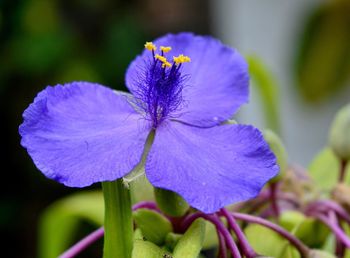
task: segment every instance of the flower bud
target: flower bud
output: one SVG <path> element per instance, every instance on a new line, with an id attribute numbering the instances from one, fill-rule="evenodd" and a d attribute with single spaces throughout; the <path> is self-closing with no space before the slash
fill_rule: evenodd
<path id="1" fill-rule="evenodd" d="M 283 144 L 281 140 L 273 131 L 266 129 L 263 134 L 266 141 L 269 145 L 270 148 L 275 155 L 277 160 L 277 164 L 278 164 L 280 169 L 279 174 L 271 181 L 278 181 L 286 171 L 288 165 L 288 161 L 287 153 Z"/>
<path id="2" fill-rule="evenodd" d="M 134 243 L 132 254 L 132 258 L 140 258 L 138 257 L 147 258 L 171 258 L 172 256 L 170 253 L 154 244 L 154 243 L 147 241 L 139 240 L 135 240 Z"/>
<path id="3" fill-rule="evenodd" d="M 201 218 L 195 220 L 187 230 L 184 235 L 180 238 L 177 244 L 174 249 L 173 254 L 173 258 L 182 258 L 186 257 L 191 258 L 197 258 L 202 248 L 205 236 L 205 221 Z"/>
<path id="4" fill-rule="evenodd" d="M 158 245 L 163 244 L 167 235 L 173 230 L 171 222 L 166 218 L 158 213 L 151 210 L 145 209 L 137 209 L 133 214 L 133 218 L 137 226 L 141 231 L 143 236 L 148 240 Z"/>
<path id="5" fill-rule="evenodd" d="M 332 149 L 338 158 L 346 161 L 350 160 L 350 104 L 346 105 L 346 106 L 339 110 L 335 117 L 331 126 L 329 137 L 329 143 Z"/>
<path id="6" fill-rule="evenodd" d="M 180 196 L 176 193 L 168 190 L 158 188 L 154 188 L 155 198 L 158 206 L 161 210 L 161 211 L 170 216 L 177 217 L 183 216 L 188 210 L 189 206 L 185 200 Z"/>

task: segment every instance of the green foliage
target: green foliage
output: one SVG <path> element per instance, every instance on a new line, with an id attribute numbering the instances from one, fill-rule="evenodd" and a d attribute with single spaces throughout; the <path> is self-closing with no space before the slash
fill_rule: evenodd
<path id="1" fill-rule="evenodd" d="M 71 245 L 74 243 L 73 240 L 80 221 L 86 221 L 94 225 L 99 226 L 103 225 L 103 216 L 104 206 L 102 193 L 98 191 L 93 191 L 91 192 L 82 192 L 66 197 L 54 203 L 46 209 L 41 218 L 39 228 L 39 258 L 55 258 Z"/>
<path id="2" fill-rule="evenodd" d="M 278 86 L 274 77 L 264 64 L 258 57 L 254 56 L 248 56 L 246 57 L 249 67 L 249 71 L 253 84 L 256 88 L 258 92 L 261 99 L 261 103 L 264 111 L 264 115 L 266 122 L 266 126 L 279 134 L 281 126 L 279 111 L 279 95 Z"/>
<path id="3" fill-rule="evenodd" d="M 143 236 L 148 240 L 158 245 L 163 244 L 168 233 L 172 232 L 172 225 L 170 221 L 166 218 L 158 213 L 148 209 L 139 209 L 133 213 L 133 217 L 137 227 L 141 229 Z"/>
<path id="4" fill-rule="evenodd" d="M 197 258 L 202 248 L 205 236 L 205 223 L 203 219 L 199 218 L 199 219 L 195 220 L 180 239 L 174 249 L 173 254 L 173 258 Z"/>
<path id="5" fill-rule="evenodd" d="M 282 227 L 289 231 L 294 233 L 294 235 L 304 243 L 309 246 L 314 247 L 321 247 L 324 243 L 326 239 L 330 232 L 327 227 L 315 219 L 310 217 L 305 217 L 301 212 L 295 211 L 284 211 L 280 216 L 279 222 Z"/>
<path id="6" fill-rule="evenodd" d="M 314 102 L 323 100 L 332 95 L 344 86 L 350 77 L 350 14 L 350 1 L 328 1 L 314 11 L 307 23 L 301 39 L 301 41 L 297 56 L 296 68 L 297 86 L 302 95 L 306 100 Z"/>
<path id="7" fill-rule="evenodd" d="M 252 246 L 256 252 L 262 255 L 269 256 L 277 258 L 299 258 L 300 256 L 299 252 L 292 246 L 290 245 L 288 241 L 283 238 L 275 232 L 265 227 L 256 224 L 252 224 L 247 227 L 244 232 L 245 232 L 247 239 Z"/>
<path id="8" fill-rule="evenodd" d="M 336 185 L 339 174 L 340 165 L 339 161 L 330 148 L 325 148 L 317 155 L 311 163 L 309 167 L 310 176 L 314 181 L 316 186 L 321 190 L 327 193 L 329 193 L 332 188 Z M 350 165 L 347 170 L 346 175 L 345 182 L 350 184 Z"/>

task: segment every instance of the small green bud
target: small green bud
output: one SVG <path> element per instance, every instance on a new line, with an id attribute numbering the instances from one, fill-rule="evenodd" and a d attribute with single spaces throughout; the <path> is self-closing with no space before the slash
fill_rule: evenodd
<path id="1" fill-rule="evenodd" d="M 158 206 L 161 210 L 161 211 L 170 216 L 176 217 L 180 217 L 184 215 L 188 210 L 189 206 L 185 200 L 180 196 L 176 193 L 171 191 L 159 188 L 154 188 L 155 198 Z"/>
<path id="2" fill-rule="evenodd" d="M 329 143 L 334 153 L 341 159 L 346 161 L 350 160 L 350 103 L 337 112 L 330 129 L 329 139 Z"/>
<path id="3" fill-rule="evenodd" d="M 163 244 L 168 233 L 172 231 L 172 225 L 170 221 L 166 218 L 160 214 L 151 210 L 145 209 L 137 209 L 133 214 L 133 218 L 138 228 L 141 229 L 142 235 L 148 240 L 158 245 Z"/>
<path id="4" fill-rule="evenodd" d="M 148 241 L 139 240 L 135 240 L 134 242 L 132 254 L 132 258 L 141 258 L 139 257 L 146 258 L 173 258 L 173 257 L 170 253 L 165 250 L 162 249 L 153 243 Z"/>
<path id="5" fill-rule="evenodd" d="M 195 220 L 180 239 L 174 249 L 173 256 L 173 258 L 197 258 L 202 248 L 205 236 L 205 221 L 201 218 Z"/>
<path id="6" fill-rule="evenodd" d="M 266 129 L 263 134 L 265 139 L 269 145 L 270 148 L 275 155 L 277 160 L 277 164 L 279 165 L 280 169 L 279 174 L 273 179 L 272 180 L 276 182 L 280 179 L 287 169 L 288 165 L 288 158 L 287 153 L 283 144 L 281 140 L 273 131 Z"/>
<path id="7" fill-rule="evenodd" d="M 310 251 L 308 255 L 308 258 L 335 258 L 337 257 L 332 254 L 324 251 L 314 249 L 310 250 Z"/>
<path id="8" fill-rule="evenodd" d="M 172 250 L 174 249 L 177 244 L 179 240 L 183 235 L 181 234 L 179 234 L 171 232 L 166 236 L 165 243 L 165 245 Z"/>

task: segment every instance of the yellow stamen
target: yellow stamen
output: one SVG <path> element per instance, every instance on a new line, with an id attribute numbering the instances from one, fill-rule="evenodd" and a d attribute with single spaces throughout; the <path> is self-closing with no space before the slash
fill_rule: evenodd
<path id="1" fill-rule="evenodd" d="M 164 47 L 166 46 L 161 46 L 160 49 L 162 52 L 167 53 L 170 51 L 171 51 L 172 48 L 170 46 Z"/>
<path id="2" fill-rule="evenodd" d="M 159 60 L 163 63 L 167 62 L 167 59 L 163 56 L 157 54 L 156 53 L 155 58 Z"/>
<path id="3" fill-rule="evenodd" d="M 146 42 L 144 45 L 145 49 L 149 50 L 150 51 L 155 51 L 157 49 L 155 45 L 151 42 Z"/>
<path id="4" fill-rule="evenodd" d="M 162 68 L 166 68 L 166 67 L 170 68 L 172 66 L 171 63 L 167 62 L 165 62 L 162 64 Z"/>
<path id="5" fill-rule="evenodd" d="M 182 63 L 190 62 L 191 61 L 190 57 L 186 56 L 185 56 L 182 54 L 176 57 L 174 55 L 173 60 L 174 61 L 176 65 L 178 65 Z"/>

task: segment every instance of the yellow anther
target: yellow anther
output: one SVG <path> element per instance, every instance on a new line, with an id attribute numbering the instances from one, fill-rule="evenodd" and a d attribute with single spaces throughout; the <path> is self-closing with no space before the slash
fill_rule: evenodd
<path id="1" fill-rule="evenodd" d="M 182 63 L 190 62 L 191 61 L 190 57 L 186 56 L 185 56 L 182 54 L 176 57 L 174 55 L 173 60 L 174 61 L 176 65 L 178 65 Z"/>
<path id="2" fill-rule="evenodd" d="M 156 50 L 156 46 L 151 42 L 146 42 L 144 45 L 145 49 L 149 50 L 150 51 L 155 51 Z"/>
<path id="3" fill-rule="evenodd" d="M 164 47 L 166 46 L 161 46 L 160 49 L 162 52 L 167 53 L 170 51 L 171 51 L 172 48 L 170 46 Z"/>
<path id="4" fill-rule="evenodd" d="M 167 62 L 167 59 L 163 56 L 157 54 L 156 53 L 155 58 L 159 60 L 163 63 Z"/>
<path id="5" fill-rule="evenodd" d="M 172 66 L 171 63 L 170 63 L 166 61 L 166 63 L 165 61 L 162 65 L 162 68 L 166 68 L 166 67 L 170 68 Z"/>

